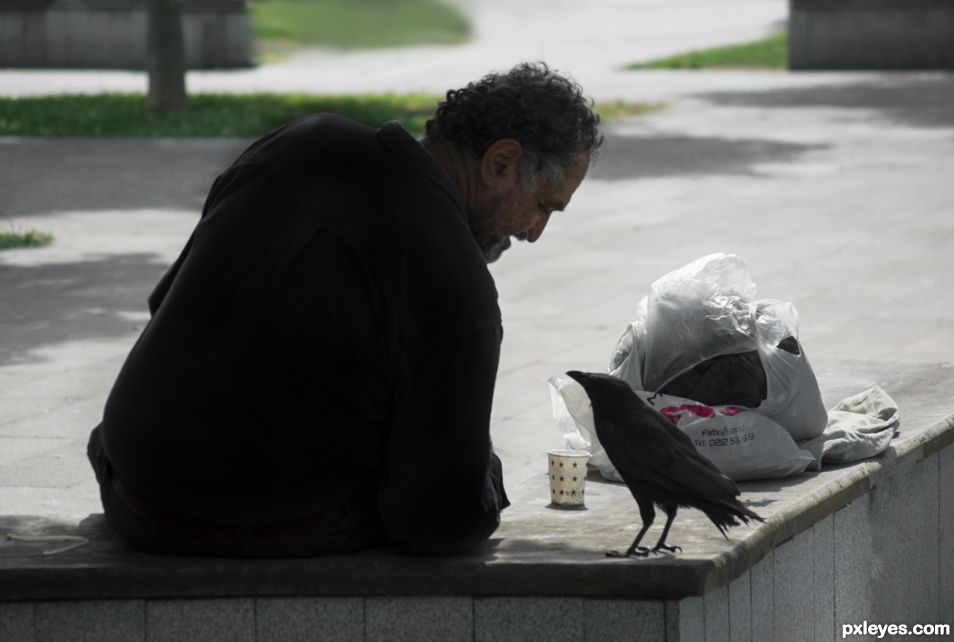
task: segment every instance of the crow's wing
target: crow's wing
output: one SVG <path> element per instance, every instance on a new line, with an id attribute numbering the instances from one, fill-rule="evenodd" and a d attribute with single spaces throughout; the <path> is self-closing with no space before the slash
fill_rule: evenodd
<path id="1" fill-rule="evenodd" d="M 737 496 L 740 492 L 734 482 L 720 472 L 711 462 L 697 451 L 688 437 L 679 431 L 684 440 L 673 435 L 662 422 L 668 421 L 650 409 L 646 408 L 654 417 L 642 412 L 626 412 L 621 419 L 605 417 L 595 418 L 598 437 L 613 465 L 627 484 L 639 483 L 651 485 L 675 494 L 704 498 L 724 498 Z"/>

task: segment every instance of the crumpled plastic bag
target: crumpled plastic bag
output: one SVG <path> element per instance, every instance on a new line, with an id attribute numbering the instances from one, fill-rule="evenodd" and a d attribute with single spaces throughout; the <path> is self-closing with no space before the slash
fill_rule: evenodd
<path id="1" fill-rule="evenodd" d="M 799 448 L 789 434 L 774 421 L 751 409 L 739 406 L 711 406 L 673 396 L 637 390 L 636 394 L 691 438 L 698 451 L 712 461 L 720 471 L 737 481 L 776 478 L 799 474 L 817 460 L 811 453 Z M 591 452 L 590 463 L 598 468 L 602 476 L 613 481 L 622 481 L 599 442 L 595 429 L 592 407 L 583 387 L 570 377 L 557 374 L 549 379 L 554 416 L 564 438 L 572 448 Z"/>
<path id="2" fill-rule="evenodd" d="M 757 350 L 766 378 L 766 398 L 758 406 L 758 412 L 780 425 L 796 440 L 816 438 L 826 429 L 827 417 L 816 378 L 798 338 L 798 315 L 791 303 L 774 300 L 754 300 L 756 288 L 750 277 L 747 262 L 739 255 L 718 253 L 705 256 L 660 278 L 652 284 L 649 294 L 638 303 L 635 318 L 624 331 L 613 351 L 610 361 L 610 373 L 625 380 L 636 390 L 658 392 L 678 376 L 710 359 Z"/>
<path id="3" fill-rule="evenodd" d="M 702 258 L 669 273 L 652 283 L 646 305 L 644 353 L 642 357 L 642 389 L 657 391 L 679 374 L 712 357 L 744 352 L 755 348 L 755 317 L 753 304 L 756 287 L 749 277 L 747 263 L 736 255 L 714 254 Z"/>

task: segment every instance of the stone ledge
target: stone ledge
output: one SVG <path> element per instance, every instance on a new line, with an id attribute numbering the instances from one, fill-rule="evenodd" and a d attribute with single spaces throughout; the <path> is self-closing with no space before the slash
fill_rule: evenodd
<path id="1" fill-rule="evenodd" d="M 895 398 L 901 409 L 901 432 L 887 452 L 875 459 L 791 478 L 742 484 L 744 502 L 766 517 L 766 524 L 734 529 L 723 540 L 701 512 L 682 510 L 674 523 L 669 541 L 684 546 L 682 555 L 629 560 L 607 559 L 604 551 L 629 545 L 639 523 L 635 504 L 625 486 L 589 479 L 586 511 L 565 511 L 548 508 L 547 479 L 542 472 L 515 488 L 513 506 L 506 511 L 503 524 L 490 542 L 468 555 L 431 558 L 397 556 L 384 551 L 298 560 L 224 560 L 149 556 L 129 550 L 110 532 L 101 515 L 92 515 L 78 523 L 25 516 L 0 516 L 0 531 L 82 535 L 90 540 L 88 545 L 56 555 L 42 556 L 43 545 L 0 540 L 0 601 L 136 599 L 194 597 L 339 596 L 357 595 L 426 596 L 457 595 L 486 596 L 559 596 L 676 599 L 702 595 L 728 585 L 788 541 L 861 496 L 907 471 L 954 441 L 954 416 L 947 404 L 954 382 L 954 369 L 948 364 L 934 365 L 840 362 L 815 367 L 828 405 L 877 381 Z M 662 525 L 659 519 L 646 537 L 653 542 Z"/>

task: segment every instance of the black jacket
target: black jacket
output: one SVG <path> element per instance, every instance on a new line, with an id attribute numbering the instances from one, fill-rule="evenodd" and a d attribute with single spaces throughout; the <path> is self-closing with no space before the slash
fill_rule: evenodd
<path id="1" fill-rule="evenodd" d="M 469 227 L 461 198 L 440 165 L 398 123 L 374 130 L 334 115 L 311 115 L 292 121 L 257 141 L 214 183 L 194 234 L 149 299 L 152 318 L 126 360 L 107 402 L 102 429 L 103 447 L 118 476 L 145 499 L 169 511 L 237 524 L 267 523 L 312 514 L 362 493 L 374 493 L 385 530 L 393 543 L 420 552 L 449 552 L 467 548 L 487 538 L 498 525 L 500 510 L 507 505 L 497 457 L 491 452 L 489 421 L 502 329 L 495 285 Z"/>

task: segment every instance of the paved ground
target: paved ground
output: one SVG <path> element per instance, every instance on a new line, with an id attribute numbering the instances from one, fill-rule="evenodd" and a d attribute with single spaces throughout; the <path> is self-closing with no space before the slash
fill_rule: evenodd
<path id="1" fill-rule="evenodd" d="M 626 31 L 626 21 L 585 14 L 607 26 L 605 32 L 568 30 L 583 14 L 568 13 L 572 3 L 548 3 L 554 11 L 505 30 L 505 11 L 526 12 L 530 3 L 476 5 L 478 36 L 470 54 L 441 49 L 402 51 L 386 75 L 366 76 L 362 65 L 388 54 L 310 54 L 273 69 L 191 76 L 191 88 L 261 89 L 307 84 L 311 72 L 337 90 L 383 87 L 439 90 L 530 55 L 549 42 L 553 65 L 570 70 L 596 98 L 620 96 L 668 100 L 666 111 L 608 126 L 606 151 L 566 212 L 555 217 L 540 244 L 515 247 L 494 266 L 506 330 L 494 412 L 493 437 L 512 483 L 543 470 L 545 449 L 562 443 L 550 417 L 546 377 L 573 368 L 600 369 L 649 284 L 663 273 L 711 251 L 737 252 L 748 258 L 761 297 L 792 300 L 800 312 L 802 337 L 808 355 L 817 360 L 852 358 L 881 361 L 954 362 L 954 97 L 954 74 L 625 73 L 615 70 L 623 63 L 690 44 L 754 36 L 784 16 L 784 3 L 751 0 L 730 3 L 759 15 L 729 35 L 718 20 L 728 9 L 706 14 L 700 2 L 680 3 L 666 11 L 650 2 L 638 3 L 649 17 Z M 94 481 L 83 457 L 86 436 L 100 415 L 106 393 L 146 316 L 145 296 L 190 233 L 208 185 L 247 141 L 6 140 L 0 140 L 0 217 L 14 226 L 52 231 L 58 240 L 50 248 L 0 252 L 0 514 L 84 515 L 99 510 Z M 0 92 L 100 91 L 143 79 L 129 74 L 0 71 Z M 481 54 L 506 47 L 483 67 L 473 67 Z M 320 73 L 337 61 L 353 75 Z M 651 34 L 689 34 L 654 45 Z M 461 66 L 437 64 L 445 54 Z M 678 9 L 695 18 L 679 24 Z M 427 78 L 429 85 L 411 85 L 411 79 Z M 629 56 L 626 33 L 635 39 Z M 605 5 L 623 12 L 623 2 Z"/>

